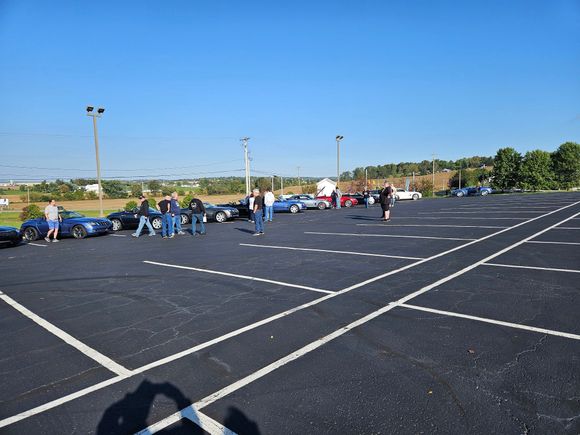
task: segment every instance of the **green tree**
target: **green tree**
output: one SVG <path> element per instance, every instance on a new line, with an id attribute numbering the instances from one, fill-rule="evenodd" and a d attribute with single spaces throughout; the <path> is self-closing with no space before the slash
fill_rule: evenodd
<path id="1" fill-rule="evenodd" d="M 523 189 L 537 191 L 535 190 L 550 189 L 554 187 L 554 180 L 555 178 L 552 166 L 552 162 L 550 153 L 542 150 L 534 150 L 526 153 L 522 161 L 520 173 L 520 185 Z"/>
<path id="2" fill-rule="evenodd" d="M 552 162 L 557 183 L 559 188 L 567 189 L 580 186 L 580 144 L 572 142 L 566 142 L 559 147 L 552 155 Z"/>
<path id="3" fill-rule="evenodd" d="M 20 213 L 19 217 L 21 221 L 25 221 L 29 219 L 33 219 L 42 217 L 45 215 L 44 214 L 38 206 L 34 204 L 32 204 L 28 206 L 23 208 L 21 213 Z"/>
<path id="4" fill-rule="evenodd" d="M 152 194 L 159 192 L 162 188 L 162 183 L 156 180 L 152 180 L 148 182 L 148 187 Z"/>
<path id="5" fill-rule="evenodd" d="M 124 209 L 126 211 L 130 211 L 134 209 L 138 206 L 136 201 L 129 201 L 125 204 Z"/>
<path id="6" fill-rule="evenodd" d="M 499 149 L 494 159 L 494 164 L 492 184 L 494 188 L 504 190 L 515 188 L 519 185 L 521 163 L 522 159 L 521 154 L 511 147 L 508 147 Z"/>
<path id="7" fill-rule="evenodd" d="M 120 181 L 116 180 L 106 180 L 102 182 L 102 188 L 105 195 L 110 198 L 127 198 L 127 189 L 125 184 Z"/>
<path id="8" fill-rule="evenodd" d="M 133 197 L 139 197 L 141 194 L 142 196 L 142 188 L 140 183 L 132 183 L 130 187 L 131 194 L 129 194 Z"/>

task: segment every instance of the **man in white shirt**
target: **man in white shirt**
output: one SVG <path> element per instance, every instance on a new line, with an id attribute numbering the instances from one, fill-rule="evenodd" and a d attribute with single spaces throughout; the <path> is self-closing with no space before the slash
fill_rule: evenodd
<path id="1" fill-rule="evenodd" d="M 44 211 L 49 230 L 45 238 L 46 242 L 51 242 L 50 236 L 53 232 L 53 242 L 58 242 L 59 240 L 57 238 L 59 227 L 59 214 L 55 199 L 51 199 L 46 207 Z"/>
<path id="2" fill-rule="evenodd" d="M 265 222 L 272 222 L 273 220 L 273 206 L 275 201 L 275 197 L 272 191 L 268 188 L 264 196 L 265 216 Z"/>

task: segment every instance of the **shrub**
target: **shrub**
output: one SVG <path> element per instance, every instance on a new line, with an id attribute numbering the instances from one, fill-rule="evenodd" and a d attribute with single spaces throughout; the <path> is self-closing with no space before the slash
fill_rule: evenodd
<path id="1" fill-rule="evenodd" d="M 432 181 L 429 179 L 424 178 L 420 180 L 417 184 L 417 191 L 419 191 L 425 197 L 434 195 L 433 194 L 434 187 Z"/>
<path id="2" fill-rule="evenodd" d="M 38 205 L 32 204 L 28 206 L 23 208 L 21 213 L 20 213 L 19 217 L 21 221 L 25 221 L 31 219 L 39 218 L 44 216 L 43 212 L 41 210 Z"/>
<path id="3" fill-rule="evenodd" d="M 125 211 L 129 211 L 133 210 L 133 209 L 138 207 L 138 205 L 136 201 L 129 201 L 125 204 L 124 209 Z"/>

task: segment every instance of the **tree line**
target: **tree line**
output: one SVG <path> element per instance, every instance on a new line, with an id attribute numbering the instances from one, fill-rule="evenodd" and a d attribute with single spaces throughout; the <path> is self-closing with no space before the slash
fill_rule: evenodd
<path id="1" fill-rule="evenodd" d="M 573 142 L 565 142 L 557 150 L 551 153 L 539 149 L 527 152 L 523 155 L 513 148 L 509 147 L 499 149 L 494 159 L 491 181 L 492 187 L 499 190 L 523 189 L 532 191 L 558 189 L 568 189 L 580 187 L 580 144 Z"/>

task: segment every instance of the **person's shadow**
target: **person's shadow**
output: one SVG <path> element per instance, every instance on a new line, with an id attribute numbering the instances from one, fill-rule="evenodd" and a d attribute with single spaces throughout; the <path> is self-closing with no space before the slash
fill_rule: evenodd
<path id="1" fill-rule="evenodd" d="M 260 435 L 260 432 L 257 423 L 251 420 L 241 411 L 235 407 L 229 407 L 227 413 L 224 423 L 225 427 L 239 435 Z"/>
<path id="2" fill-rule="evenodd" d="M 126 394 L 124 398 L 107 408 L 100 421 L 96 431 L 96 435 L 133 434 L 147 427 L 147 420 L 150 409 L 157 395 L 162 395 L 175 402 L 176 412 L 191 405 L 192 401 L 188 398 L 176 387 L 170 383 L 155 384 L 145 379 L 134 392 Z M 166 429 L 163 433 L 170 434 L 185 433 L 199 435 L 203 435 L 205 431 L 184 417 L 170 429 Z"/>
<path id="3" fill-rule="evenodd" d="M 238 228 L 234 228 L 237 230 L 245 233 L 252 234 L 256 231 L 249 229 L 245 228 L 241 228 L 237 227 Z"/>

